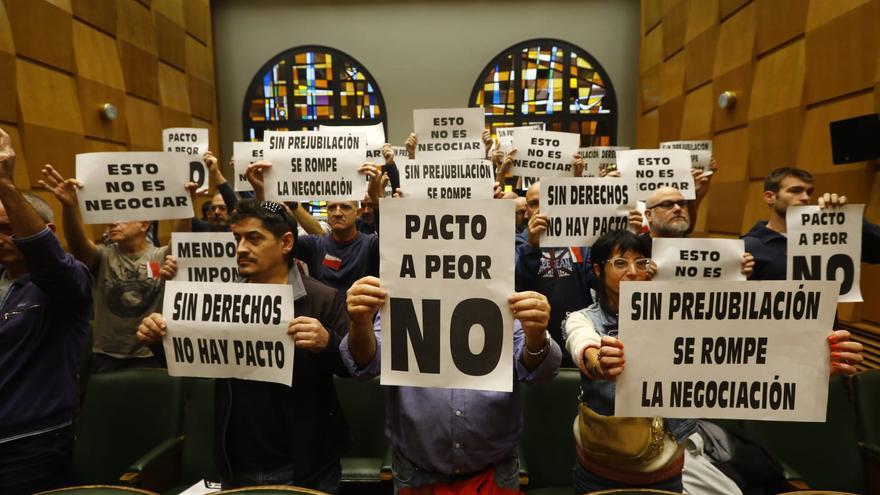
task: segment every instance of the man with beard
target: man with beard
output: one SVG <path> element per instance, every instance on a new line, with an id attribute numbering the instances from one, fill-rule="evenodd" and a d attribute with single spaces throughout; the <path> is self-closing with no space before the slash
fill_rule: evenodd
<path id="1" fill-rule="evenodd" d="M 228 220 L 230 212 L 235 209 L 238 197 L 228 182 L 220 169 L 218 160 L 211 151 L 206 151 L 203 156 L 203 160 L 209 172 L 210 178 L 217 189 L 217 193 L 210 200 L 208 213 L 204 220 L 192 218 L 192 232 L 229 232 Z"/>
<path id="2" fill-rule="evenodd" d="M 296 225 L 278 202 L 241 201 L 229 222 L 237 243 L 238 269 L 244 283 L 287 284 L 293 292 L 295 316 L 288 322 L 287 333 L 295 348 L 292 386 L 273 383 L 239 379 L 218 379 L 216 389 L 216 427 L 215 456 L 225 489 L 244 486 L 285 484 L 311 488 L 334 494 L 339 488 L 341 473 L 340 458 L 349 446 L 348 428 L 335 393 L 333 375 L 349 375 L 339 353 L 339 344 L 348 331 L 348 316 L 337 291 L 302 273 L 293 261 Z M 138 339 L 162 355 L 162 339 L 168 330 L 162 314 L 155 313 L 144 318 L 137 332 Z M 165 266 L 169 277 L 177 270 L 172 259 Z"/>
<path id="3" fill-rule="evenodd" d="M 787 275 L 787 237 L 786 214 L 789 206 L 809 205 L 814 190 L 812 174 L 805 170 L 791 167 L 784 167 L 772 171 L 765 179 L 763 197 L 770 210 L 770 218 L 766 221 L 759 221 L 743 237 L 747 251 L 754 254 L 756 263 L 752 280 L 784 280 Z M 880 226 L 863 220 L 862 231 L 862 261 L 868 263 L 880 263 Z M 830 193 L 826 193 L 817 200 L 820 208 L 843 206 L 846 202 L 846 196 Z"/>

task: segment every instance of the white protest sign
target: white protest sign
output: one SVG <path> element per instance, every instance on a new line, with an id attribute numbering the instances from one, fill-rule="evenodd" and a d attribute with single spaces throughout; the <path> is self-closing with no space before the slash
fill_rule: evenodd
<path id="1" fill-rule="evenodd" d="M 372 125 L 340 126 L 334 125 L 319 125 L 318 132 L 328 132 L 336 134 L 361 135 L 365 136 L 365 147 L 369 149 L 380 149 L 386 142 L 385 138 L 384 127 L 382 123 Z"/>
<path id="2" fill-rule="evenodd" d="M 691 158 L 692 168 L 703 170 L 708 170 L 712 156 L 712 140 L 697 140 L 695 141 L 678 141 L 660 142 L 660 149 L 680 149 L 689 151 Z"/>
<path id="3" fill-rule="evenodd" d="M 294 318 L 293 293 L 290 285 L 282 284 L 236 283 L 228 284 L 184 282 L 168 281 L 165 286 L 163 313 L 167 326 L 167 335 L 162 339 L 170 376 L 180 376 L 224 378 L 235 378 L 291 385 L 293 377 L 294 353 L 293 339 L 286 334 L 288 322 Z"/>
<path id="4" fill-rule="evenodd" d="M 184 187 L 189 172 L 180 164 L 186 162 L 186 156 L 179 153 L 151 152 L 100 152 L 76 154 L 76 178 L 85 185 L 77 192 L 79 205 L 85 224 L 96 224 L 120 221 L 137 221 L 191 218 L 193 214 L 190 195 Z"/>
<path id="5" fill-rule="evenodd" d="M 311 131 L 295 131 L 291 132 L 265 131 L 264 136 L 264 159 L 273 164 L 264 174 L 266 199 L 277 201 L 309 201 L 313 200 L 336 201 L 362 200 L 366 187 L 363 178 L 358 171 L 365 157 L 364 136 Z"/>
<path id="6" fill-rule="evenodd" d="M 863 300 L 860 290 L 860 281 L 863 204 L 854 204 L 841 207 L 821 209 L 817 206 L 789 206 L 786 215 L 787 237 L 787 279 L 792 280 L 830 280 L 839 281 L 840 295 L 838 302 L 859 302 Z"/>
<path id="7" fill-rule="evenodd" d="M 572 176 L 572 160 L 577 153 L 580 140 L 580 134 L 552 131 L 542 131 L 527 129 L 518 129 L 514 132 L 512 146 L 516 149 L 511 170 L 512 175 L 543 177 L 551 177 Z"/>
<path id="8" fill-rule="evenodd" d="M 642 149 L 638 150 L 617 150 L 617 167 L 622 177 L 635 179 L 637 183 L 637 199 L 645 201 L 654 190 L 667 186 L 677 188 L 683 195 L 685 199 L 692 200 L 696 198 L 694 179 L 691 173 L 691 162 L 689 152 L 684 150 L 669 150 Z"/>
<path id="9" fill-rule="evenodd" d="M 628 150 L 630 147 L 618 146 L 597 146 L 593 147 L 579 148 L 578 152 L 584 158 L 584 166 L 583 177 L 598 177 L 601 171 L 610 172 L 617 170 L 616 152 L 620 150 Z"/>
<path id="10" fill-rule="evenodd" d="M 263 148 L 264 146 L 262 142 L 233 142 L 233 159 L 235 177 L 234 186 L 234 190 L 239 192 L 248 191 L 253 191 L 253 187 L 247 179 L 246 174 L 247 167 L 251 164 L 263 159 Z"/>
<path id="11" fill-rule="evenodd" d="M 209 130 L 202 128 L 168 128 L 163 130 L 163 149 L 170 153 L 182 153 L 188 155 L 189 180 L 198 184 L 197 192 L 207 191 L 209 187 L 209 180 L 207 172 L 202 156 L 209 148 Z"/>
<path id="12" fill-rule="evenodd" d="M 704 282 L 621 282 L 619 336 L 625 347 L 626 369 L 616 379 L 615 416 L 635 417 L 712 418 L 793 421 L 825 421 L 830 361 L 827 337 L 832 329 L 837 299 L 837 284 L 830 282 L 763 281 L 757 282 Z"/>
<path id="13" fill-rule="evenodd" d="M 407 198 L 418 199 L 492 199 L 494 191 L 494 170 L 491 162 L 484 160 L 468 160 L 454 161 L 432 160 L 420 158 L 413 160 L 408 160 L 399 166 L 402 179 L 401 187 Z"/>
<path id="14" fill-rule="evenodd" d="M 513 201 L 483 200 L 461 201 L 455 200 L 381 199 L 380 273 L 383 287 L 389 294 L 387 303 L 382 307 L 381 380 L 382 385 L 395 385 L 503 391 L 512 392 L 513 374 L 513 318 L 506 299 L 514 286 L 514 221 Z"/>
<path id="15" fill-rule="evenodd" d="M 614 178 L 546 177 L 540 181 L 540 204 L 539 211 L 549 217 L 547 230 L 540 240 L 540 247 L 591 246 L 597 238 L 607 232 L 627 228 L 629 211 L 635 208 L 635 181 Z"/>
<path id="16" fill-rule="evenodd" d="M 237 244 L 231 232 L 211 232 L 193 233 L 173 232 L 171 236 L 172 251 L 177 261 L 177 272 L 173 280 L 177 281 L 233 283 L 238 279 L 237 257 Z"/>
<path id="17" fill-rule="evenodd" d="M 653 238 L 652 243 L 652 258 L 657 266 L 657 273 L 653 281 L 694 280 L 745 281 L 746 277 L 742 274 L 742 255 L 745 251 L 744 241 L 740 239 Z"/>
<path id="18" fill-rule="evenodd" d="M 366 160 L 373 163 L 384 164 L 385 160 L 382 148 L 368 148 L 366 151 Z M 399 163 L 400 161 L 409 159 L 408 150 L 403 146 L 391 146 L 394 156 L 395 163 Z"/>
<path id="19" fill-rule="evenodd" d="M 413 109 L 413 127 L 418 141 L 415 156 L 419 158 L 435 159 L 439 157 L 446 159 L 480 159 L 485 158 L 484 144 L 482 140 L 482 132 L 484 128 L 485 115 L 482 108 L 452 108 L 448 109 Z"/>
<path id="20" fill-rule="evenodd" d="M 534 125 L 529 125 L 517 127 L 498 127 L 495 129 L 496 135 L 499 145 L 499 149 L 507 153 L 512 149 L 513 138 L 514 132 L 518 129 L 543 130 L 545 126 L 542 124 L 532 124 Z"/>

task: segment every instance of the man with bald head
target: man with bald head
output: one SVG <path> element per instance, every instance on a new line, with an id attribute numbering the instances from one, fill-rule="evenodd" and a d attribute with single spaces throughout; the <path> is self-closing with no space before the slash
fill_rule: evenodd
<path id="1" fill-rule="evenodd" d="M 685 237 L 692 231 L 692 227 L 688 201 L 680 191 L 673 187 L 661 187 L 652 193 L 646 201 L 645 216 L 649 228 L 649 232 L 641 234 L 640 238 L 646 248 L 647 253 L 651 254 L 652 238 L 680 238 Z"/>

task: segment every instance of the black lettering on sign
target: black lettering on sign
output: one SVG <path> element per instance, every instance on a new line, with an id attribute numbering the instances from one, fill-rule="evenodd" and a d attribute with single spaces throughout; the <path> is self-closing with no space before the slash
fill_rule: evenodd
<path id="1" fill-rule="evenodd" d="M 408 352 L 408 341 L 412 343 L 413 351 L 419 371 L 423 373 L 440 374 L 440 300 L 432 299 L 422 300 L 422 326 L 419 325 L 419 319 L 416 313 L 412 299 L 404 298 L 390 298 L 391 322 L 391 369 L 397 371 L 409 371 Z"/>
<path id="2" fill-rule="evenodd" d="M 461 301 L 455 308 L 452 315 L 450 331 L 450 345 L 453 361 L 458 369 L 465 374 L 473 376 L 483 376 L 492 372 L 500 361 L 503 339 L 503 320 L 501 311 L 492 300 L 477 298 L 472 298 Z M 469 335 L 475 325 L 480 325 L 484 333 L 484 345 L 482 351 L 476 354 L 471 353 L 469 342 Z"/>

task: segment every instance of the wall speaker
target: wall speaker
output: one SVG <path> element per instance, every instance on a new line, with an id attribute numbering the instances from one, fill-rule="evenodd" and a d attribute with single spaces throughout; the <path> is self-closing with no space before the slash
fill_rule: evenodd
<path id="1" fill-rule="evenodd" d="M 833 122 L 829 124 L 830 129 L 833 161 L 834 164 L 842 164 L 865 161 L 880 158 L 880 114 L 871 114 Z"/>

